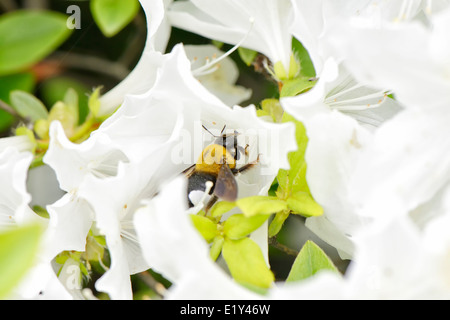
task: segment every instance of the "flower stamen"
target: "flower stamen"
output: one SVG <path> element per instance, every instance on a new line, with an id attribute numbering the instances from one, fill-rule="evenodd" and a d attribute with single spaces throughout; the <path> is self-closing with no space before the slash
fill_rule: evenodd
<path id="1" fill-rule="evenodd" d="M 216 71 L 217 69 L 216 65 L 234 52 L 242 45 L 249 35 L 253 28 L 254 24 L 254 18 L 252 17 L 248 20 L 250 21 L 250 25 L 249 29 L 243 38 L 234 46 L 228 51 L 219 57 L 215 58 L 214 56 L 212 60 L 207 59 L 207 63 L 201 67 L 192 71 L 193 75 L 196 76 L 200 76 L 212 73 Z M 211 70 L 212 68 L 216 68 L 212 71 Z"/>

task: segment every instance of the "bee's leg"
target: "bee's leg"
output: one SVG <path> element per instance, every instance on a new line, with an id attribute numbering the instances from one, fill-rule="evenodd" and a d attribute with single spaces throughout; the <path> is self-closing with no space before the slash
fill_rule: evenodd
<path id="1" fill-rule="evenodd" d="M 252 168 L 258 164 L 260 156 L 258 155 L 257 159 L 256 160 L 245 165 L 239 168 L 236 168 L 232 169 L 233 174 L 236 175 L 240 173 L 242 173 Z"/>
<path id="2" fill-rule="evenodd" d="M 212 207 L 218 200 L 218 197 L 217 196 L 213 194 L 209 201 L 208 202 L 205 207 L 205 213 L 209 213 L 208 212 Z"/>

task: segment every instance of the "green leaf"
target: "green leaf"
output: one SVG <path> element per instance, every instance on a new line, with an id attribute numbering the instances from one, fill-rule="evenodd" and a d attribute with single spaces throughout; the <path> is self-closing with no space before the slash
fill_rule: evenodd
<path id="1" fill-rule="evenodd" d="M 91 10 L 94 20 L 104 35 L 108 37 L 113 37 L 132 21 L 138 12 L 140 7 L 139 0 L 91 0 Z"/>
<path id="2" fill-rule="evenodd" d="M 250 217 L 258 215 L 265 215 L 275 213 L 282 210 L 286 209 L 287 205 L 285 201 L 280 200 L 276 197 L 264 196 L 253 196 L 251 197 L 243 198 L 236 201 L 236 205 L 240 208 L 245 216 Z"/>
<path id="3" fill-rule="evenodd" d="M 288 79 L 292 79 L 296 78 L 299 74 L 301 67 L 300 63 L 297 60 L 294 54 L 291 54 L 290 61 L 288 77 Z"/>
<path id="4" fill-rule="evenodd" d="M 41 101 L 31 94 L 24 91 L 16 90 L 11 92 L 10 97 L 11 105 L 22 117 L 27 118 L 34 122 L 40 119 L 47 119 L 48 115 L 48 111 L 44 105 Z"/>
<path id="5" fill-rule="evenodd" d="M 253 50 L 241 47 L 239 47 L 238 50 L 239 55 L 242 60 L 247 66 L 251 66 L 256 57 L 258 53 L 259 52 L 257 52 Z"/>
<path id="6" fill-rule="evenodd" d="M 275 75 L 279 80 L 284 81 L 288 79 L 288 76 L 285 68 L 282 62 L 283 61 L 279 61 L 274 64 L 274 71 Z"/>
<path id="7" fill-rule="evenodd" d="M 316 77 L 316 72 L 310 56 L 308 52 L 301 43 L 300 41 L 299 41 L 295 38 L 293 38 L 292 45 L 293 50 L 295 54 L 295 55 L 300 62 L 300 74 L 305 77 L 307 78 L 311 78 Z"/>
<path id="8" fill-rule="evenodd" d="M 283 210 L 275 214 L 274 218 L 271 222 L 268 229 L 268 235 L 269 237 L 273 237 L 277 235 L 281 229 L 284 223 L 289 216 L 290 214 L 290 210 Z"/>
<path id="9" fill-rule="evenodd" d="M 209 218 L 197 215 L 191 215 L 191 219 L 193 223 L 196 228 L 201 234 L 205 240 L 209 242 L 215 238 L 218 234 L 217 225 L 212 221 Z"/>
<path id="10" fill-rule="evenodd" d="M 311 195 L 305 192 L 299 191 L 290 196 L 286 201 L 290 210 L 295 214 L 299 214 L 308 217 L 319 216 L 323 214 L 323 208 L 313 199 Z"/>
<path id="11" fill-rule="evenodd" d="M 319 271 L 323 270 L 327 270 L 335 272 L 338 272 L 332 261 L 330 259 L 321 248 L 311 241 L 307 241 L 304 245 L 294 262 L 290 272 L 286 280 L 288 282 L 296 281 L 308 278 L 314 275 Z"/>
<path id="12" fill-rule="evenodd" d="M 308 139 L 304 125 L 288 114 L 284 112 L 283 117 L 283 122 L 287 122 L 290 121 L 294 123 L 296 128 L 296 140 L 298 148 L 297 150 L 288 154 L 288 158 L 290 165 L 290 170 L 280 170 L 277 177 L 279 185 L 279 189 L 277 192 L 278 197 L 285 200 L 293 193 L 300 191 L 309 193 L 309 188 L 306 179 L 306 171 L 307 167 L 305 159 L 305 155 Z"/>
<path id="13" fill-rule="evenodd" d="M 217 217 L 221 216 L 226 213 L 233 209 L 236 205 L 235 202 L 220 201 L 215 204 L 210 211 L 211 216 L 213 217 Z"/>
<path id="14" fill-rule="evenodd" d="M 264 288 L 269 288 L 274 280 L 274 275 L 268 267 L 266 263 L 260 248 L 254 241 L 248 238 L 244 238 L 239 240 L 233 240 L 226 238 L 223 245 L 222 254 L 227 264 L 229 270 L 233 278 L 240 283 L 251 285 Z"/>
<path id="15" fill-rule="evenodd" d="M 5 298 L 18 283 L 32 266 L 36 256 L 39 246 L 39 241 L 41 234 L 41 228 L 38 226 L 28 226 L 11 230 L 0 234 L 0 299 Z"/>
<path id="16" fill-rule="evenodd" d="M 259 228 L 269 217 L 269 215 L 258 215 L 247 217 L 242 214 L 236 214 L 229 217 L 225 222 L 223 228 L 223 232 L 228 238 L 237 240 L 247 236 L 248 235 Z"/>
<path id="17" fill-rule="evenodd" d="M 59 101 L 62 101 L 78 112 L 77 119 L 78 117 L 78 125 L 84 122 L 89 111 L 88 108 L 88 97 L 87 95 L 91 90 L 82 83 L 67 77 L 54 77 L 54 78 L 47 80 L 40 85 L 40 90 L 43 100 L 48 106 L 52 106 Z"/>
<path id="18" fill-rule="evenodd" d="M 210 250 L 210 256 L 213 261 L 216 261 L 220 254 L 222 250 L 224 241 L 225 241 L 224 237 L 219 235 L 213 239 L 212 244 Z"/>
<path id="19" fill-rule="evenodd" d="M 264 115 L 270 115 L 272 118 L 274 122 L 279 123 L 283 120 L 282 119 L 284 111 L 278 99 L 266 99 L 261 102 L 261 107 L 263 112 L 264 110 Z"/>
<path id="20" fill-rule="evenodd" d="M 30 92 L 34 89 L 35 81 L 32 73 L 21 73 L 17 74 L 3 76 L 0 76 L 0 99 L 9 105 L 10 103 L 10 92 L 14 90 L 20 90 Z M 14 121 L 14 117 L 10 114 L 4 110 L 0 110 L 0 133 L 8 129 L 12 125 Z"/>
<path id="21" fill-rule="evenodd" d="M 72 30 L 66 27 L 67 15 L 49 11 L 32 11 L 20 10 L 0 16 L 0 75 L 11 74 L 23 70 L 33 65 L 48 55 L 64 42 L 69 36 Z"/>
<path id="22" fill-rule="evenodd" d="M 99 101 L 100 95 L 101 87 L 99 87 L 94 90 L 94 92 L 89 96 L 88 103 L 88 107 L 90 111 L 94 117 L 97 117 L 100 111 L 101 106 L 100 99 Z"/>
<path id="23" fill-rule="evenodd" d="M 318 80 L 311 80 L 311 78 L 297 77 L 297 78 L 286 80 L 283 82 L 283 86 L 281 91 L 280 93 L 280 97 L 292 97 L 305 92 L 313 88 L 317 81 Z"/>

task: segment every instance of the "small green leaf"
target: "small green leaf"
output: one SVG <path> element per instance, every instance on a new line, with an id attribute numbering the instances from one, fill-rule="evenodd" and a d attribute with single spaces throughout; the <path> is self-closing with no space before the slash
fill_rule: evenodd
<path id="1" fill-rule="evenodd" d="M 324 270 L 329 270 L 334 272 L 338 272 L 332 261 L 330 259 L 321 248 L 311 241 L 307 241 L 304 245 L 294 262 L 290 272 L 286 280 L 288 282 L 296 281 L 300 280 L 305 279 L 314 275 L 319 271 Z"/>
<path id="2" fill-rule="evenodd" d="M 54 77 L 43 82 L 40 86 L 40 90 L 42 98 L 46 105 L 52 106 L 59 101 L 63 101 L 67 105 L 74 109 L 72 110 L 77 113 L 78 122 L 76 123 L 80 124 L 84 122 L 89 111 L 88 108 L 88 98 L 87 93 L 89 93 L 90 89 L 80 82 L 70 78 L 64 77 Z"/>
<path id="3" fill-rule="evenodd" d="M 279 61 L 274 64 L 274 72 L 276 76 L 279 80 L 284 81 L 288 79 L 288 76 L 285 68 L 282 62 L 283 61 Z"/>
<path id="4" fill-rule="evenodd" d="M 258 215 L 247 217 L 242 214 L 236 214 L 229 217 L 225 222 L 223 227 L 223 231 L 226 236 L 231 239 L 240 239 L 248 235 L 259 228 L 269 217 L 269 215 Z"/>
<path id="5" fill-rule="evenodd" d="M 323 214 L 323 208 L 313 199 L 311 195 L 305 192 L 300 191 L 293 194 L 286 201 L 290 210 L 295 214 L 299 214 L 308 217 L 319 216 Z"/>
<path id="6" fill-rule="evenodd" d="M 253 50 L 241 47 L 239 47 L 238 50 L 239 55 L 242 60 L 247 66 L 251 66 L 256 57 L 258 53 L 259 52 L 257 52 Z"/>
<path id="7" fill-rule="evenodd" d="M 290 214 L 290 210 L 283 210 L 275 214 L 274 218 L 271 222 L 268 229 L 268 235 L 269 237 L 273 237 L 277 235 L 281 229 L 284 223 L 289 216 Z"/>
<path id="8" fill-rule="evenodd" d="M 20 90 L 30 92 L 34 89 L 35 81 L 32 73 L 20 73 L 18 74 L 8 75 L 4 76 L 0 76 L 0 100 L 4 101 L 6 104 L 10 105 L 10 92 L 14 90 Z M 0 110 L 0 133 L 4 132 L 11 127 L 14 122 L 14 118 L 11 114 L 4 110 Z"/>
<path id="9" fill-rule="evenodd" d="M 104 35 L 108 37 L 113 37 L 132 21 L 138 12 L 140 7 L 139 0 L 91 0 L 91 10 L 94 20 Z"/>
<path id="10" fill-rule="evenodd" d="M 310 78 L 316 77 L 316 72 L 310 56 L 308 52 L 301 43 L 300 41 L 293 37 L 292 46 L 295 55 L 300 62 L 300 73 L 303 77 Z"/>
<path id="11" fill-rule="evenodd" d="M 40 119 L 47 119 L 48 115 L 48 111 L 42 102 L 30 93 L 23 91 L 17 90 L 11 92 L 10 97 L 11 105 L 22 117 L 27 118 L 34 122 Z"/>
<path id="12" fill-rule="evenodd" d="M 90 111 L 94 117 L 97 117 L 100 111 L 101 106 L 100 99 L 99 101 L 100 95 L 101 87 L 99 87 L 94 90 L 94 91 L 89 97 L 88 102 L 88 106 Z"/>
<path id="13" fill-rule="evenodd" d="M 270 115 L 273 119 L 274 122 L 279 123 L 283 120 L 282 119 L 284 111 L 278 99 L 266 99 L 261 102 L 261 106 L 262 110 L 266 113 L 263 115 Z"/>
<path id="14" fill-rule="evenodd" d="M 297 77 L 299 74 L 301 68 L 300 64 L 295 57 L 294 54 L 291 54 L 290 61 L 288 77 L 289 79 L 293 79 Z"/>
<path id="15" fill-rule="evenodd" d="M 280 200 L 276 197 L 264 196 L 253 196 L 251 197 L 243 198 L 236 201 L 236 205 L 240 208 L 245 216 L 250 217 L 258 215 L 265 215 L 275 213 L 282 210 L 286 209 L 287 205 L 285 201 Z"/>
<path id="16" fill-rule="evenodd" d="M 220 201 L 215 204 L 210 211 L 211 216 L 213 217 L 217 217 L 221 216 L 226 213 L 233 209 L 236 205 L 235 202 Z"/>
<path id="17" fill-rule="evenodd" d="M 41 234 L 41 230 L 40 226 L 28 226 L 14 229 L 0 234 L 0 299 L 5 298 L 27 273 L 34 263 L 39 246 L 39 241 Z"/>
<path id="18" fill-rule="evenodd" d="M 279 190 L 277 190 L 277 196 L 281 199 L 286 199 L 293 193 L 301 191 L 309 193 L 309 188 L 306 179 L 306 171 L 307 167 L 305 159 L 305 155 L 308 139 L 304 125 L 288 114 L 284 112 L 283 117 L 283 122 L 287 122 L 290 121 L 294 123 L 296 128 L 296 140 L 298 148 L 297 150 L 288 154 L 288 158 L 290 166 L 290 170 L 280 170 L 277 177 L 279 185 Z"/>
<path id="19" fill-rule="evenodd" d="M 209 242 L 215 238 L 218 234 L 217 225 L 212 221 L 209 218 L 197 215 L 191 215 L 191 219 L 193 223 L 196 228 L 201 234 L 205 240 Z"/>
<path id="20" fill-rule="evenodd" d="M 248 238 L 244 238 L 239 240 L 233 240 L 226 238 L 223 245 L 222 254 L 226 262 L 232 277 L 237 281 L 241 283 L 269 289 L 274 280 L 274 276 L 265 261 L 260 248 L 254 241 Z"/>
<path id="21" fill-rule="evenodd" d="M 283 82 L 283 86 L 281 91 L 280 94 L 281 97 L 292 97 L 298 95 L 307 91 L 314 87 L 315 83 L 316 85 L 317 80 L 311 80 L 310 78 L 298 77 L 296 78 L 287 80 Z"/>
<path id="22" fill-rule="evenodd" d="M 56 12 L 44 11 L 19 10 L 0 16 L 0 74 L 11 74 L 25 69 L 33 65 L 48 55 L 66 40 L 70 35 L 72 30 L 66 27 L 67 16 Z"/>
<path id="23" fill-rule="evenodd" d="M 222 250 L 224 241 L 225 241 L 224 237 L 219 235 L 213 239 L 212 244 L 210 250 L 210 256 L 213 261 L 216 261 L 220 254 Z"/>

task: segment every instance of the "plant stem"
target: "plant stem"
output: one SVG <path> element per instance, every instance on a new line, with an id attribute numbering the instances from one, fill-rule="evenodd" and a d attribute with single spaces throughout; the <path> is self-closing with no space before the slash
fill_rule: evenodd
<path id="1" fill-rule="evenodd" d="M 273 247 L 289 255 L 295 256 L 295 257 L 297 256 L 299 252 L 286 246 L 282 244 L 277 241 L 276 237 L 272 237 L 270 238 L 269 239 L 269 244 Z"/>
<path id="2" fill-rule="evenodd" d="M 7 112 L 16 118 L 24 122 L 27 122 L 25 118 L 24 118 L 18 113 L 9 105 L 7 103 L 0 99 L 0 109 L 1 109 Z"/>

